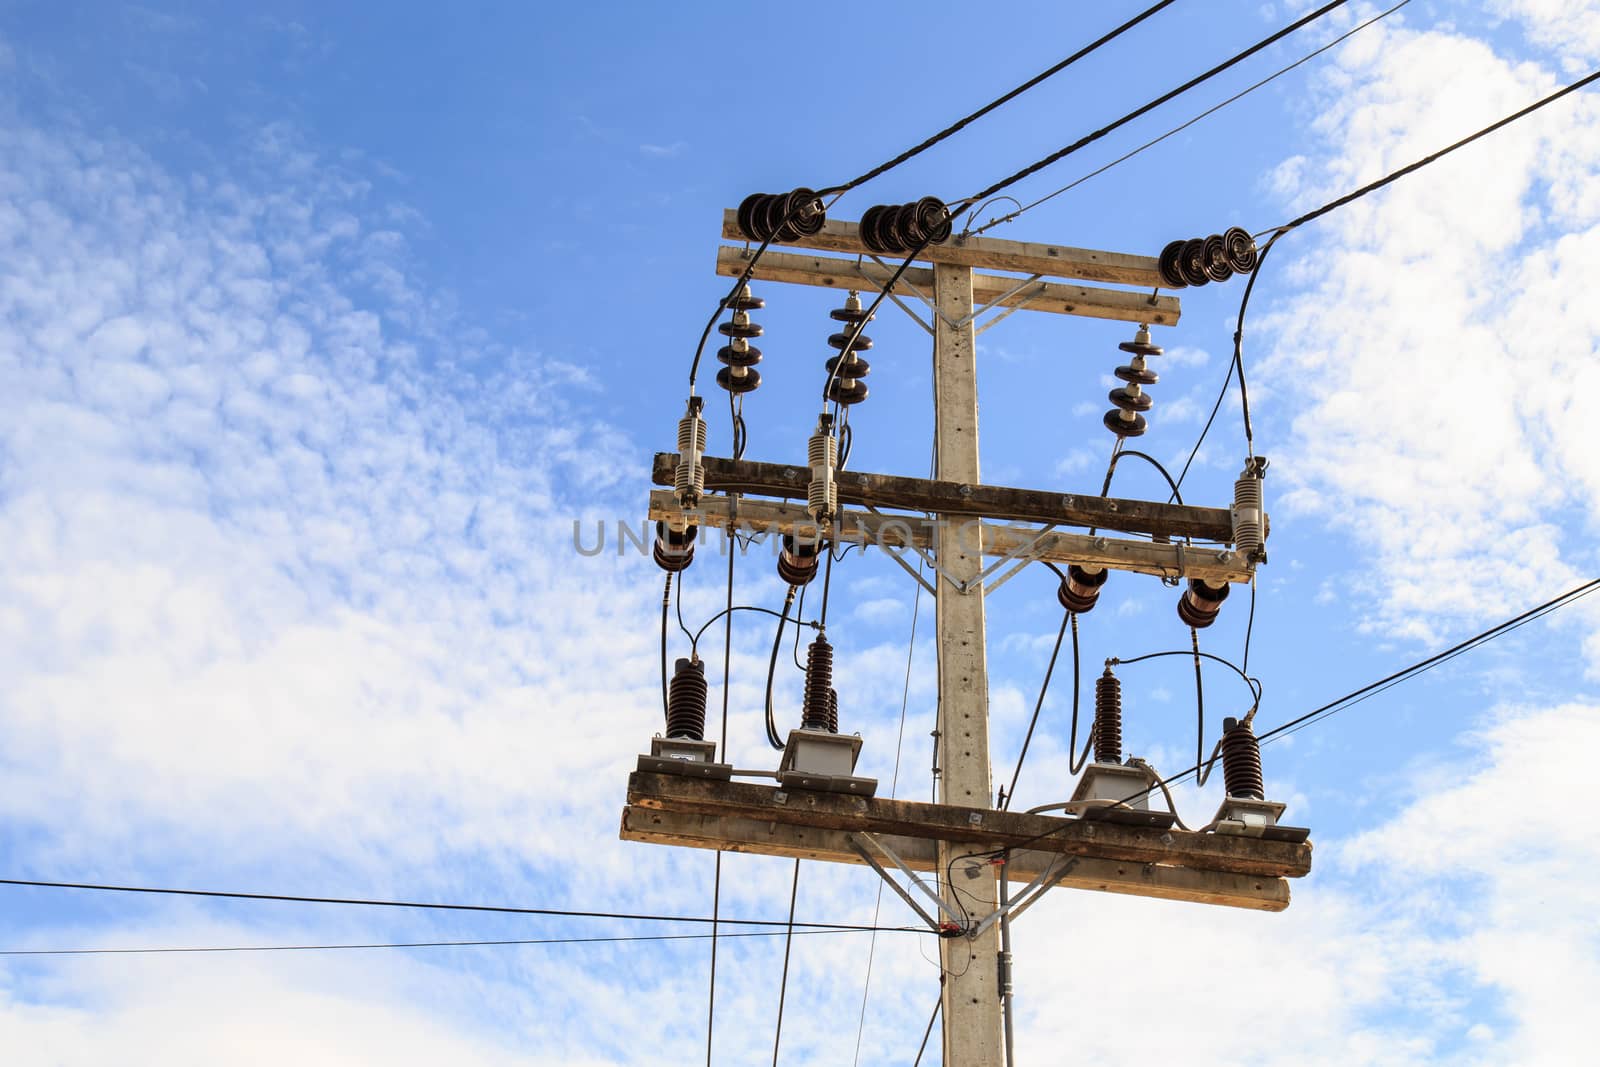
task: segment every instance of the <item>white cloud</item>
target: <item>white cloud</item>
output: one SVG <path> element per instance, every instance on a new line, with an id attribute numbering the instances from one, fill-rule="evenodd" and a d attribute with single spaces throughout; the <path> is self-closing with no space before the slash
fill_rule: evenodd
<path id="1" fill-rule="evenodd" d="M 674 158 L 683 154 L 687 148 L 687 143 L 680 140 L 664 145 L 649 143 L 642 143 L 639 147 L 640 154 L 654 158 Z"/>
<path id="2" fill-rule="evenodd" d="M 1586 403 L 1567 383 L 1580 379 L 1600 348 L 1600 328 L 1579 294 L 1600 223 L 1593 162 L 1600 157 L 1600 103 L 1581 94 L 1290 235 L 1278 255 L 1299 252 L 1296 274 L 1311 281 L 1303 295 L 1261 318 L 1256 335 L 1270 338 L 1271 354 L 1260 377 L 1301 390 L 1309 402 L 1274 446 L 1296 505 L 1322 511 L 1375 550 L 1381 616 L 1387 628 L 1432 640 L 1437 623 L 1504 616 L 1504 607 L 1533 603 L 1568 586 L 1593 562 L 1573 531 L 1595 520 L 1600 479 L 1571 406 Z M 1293 197 L 1297 209 L 1362 184 L 1550 91 L 1553 78 L 1535 66 L 1504 61 L 1482 43 L 1444 34 L 1388 30 L 1361 54 L 1343 55 L 1330 106 L 1316 125 L 1328 141 L 1328 157 Z"/>

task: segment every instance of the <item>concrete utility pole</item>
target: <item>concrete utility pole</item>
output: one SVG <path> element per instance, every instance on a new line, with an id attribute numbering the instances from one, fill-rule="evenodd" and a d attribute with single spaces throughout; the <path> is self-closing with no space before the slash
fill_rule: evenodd
<path id="1" fill-rule="evenodd" d="M 934 594 L 939 652 L 937 738 L 940 787 L 937 804 L 877 798 L 871 780 L 853 778 L 854 751 L 842 772 L 798 772 L 787 751 L 776 786 L 732 781 L 730 768 L 691 754 L 643 757 L 630 779 L 621 838 L 662 844 L 869 865 L 941 937 L 943 1062 L 949 1067 L 1008 1067 L 999 919 L 1017 915 L 1051 887 L 1062 886 L 1270 911 L 1288 907 L 1288 879 L 1309 873 L 1311 847 L 1304 836 L 1250 828 L 1200 834 L 1176 829 L 1169 814 L 1102 799 L 1073 804 L 1074 818 L 996 810 L 989 747 L 984 594 L 1032 559 L 1207 581 L 1218 587 L 1252 580 L 1256 563 L 1234 547 L 1237 519 L 1228 507 L 1210 508 L 982 485 L 980 480 L 975 335 L 1016 309 L 1172 325 L 1181 313 L 1176 297 L 1151 295 L 1161 284 L 1155 258 L 986 238 L 956 239 L 924 249 L 890 294 L 903 309 L 917 299 L 927 305 L 934 344 L 935 478 L 926 479 L 852 471 L 837 473 L 838 511 L 822 534 L 829 540 L 916 550 L 931 564 L 931 579 L 904 568 Z M 705 456 L 703 494 L 690 516 L 670 489 L 651 493 L 651 519 L 750 532 L 816 532 L 804 501 L 809 467 Z M 844 257 L 768 250 L 752 278 L 841 289 L 877 289 L 893 271 L 870 254 L 854 223 L 830 221 L 798 244 Z M 740 275 L 752 253 L 748 243 L 719 248 L 717 273 Z M 652 480 L 672 486 L 676 454 L 656 455 Z M 724 216 L 723 238 L 743 242 L 734 211 Z M 1043 279 L 1080 279 L 1138 288 L 1108 289 Z M 1006 852 L 1004 866 L 959 856 Z M 1122 532 L 1115 536 L 1064 532 L 1062 525 Z M 810 732 L 812 740 L 861 744 L 860 739 Z M 1025 885 L 1020 893 L 1001 893 L 1001 879 Z M 922 518 L 930 513 L 940 520 L 930 532 Z"/>
<path id="2" fill-rule="evenodd" d="M 983 809 L 991 805 L 984 591 L 979 578 L 983 563 L 976 522 L 963 515 L 943 514 L 934 559 L 942 580 L 936 582 L 936 639 L 940 649 L 938 743 L 942 803 Z M 957 265 L 934 265 L 934 385 L 936 478 L 968 485 L 980 484 L 972 270 Z M 941 940 L 944 1064 L 1001 1067 L 1002 1020 L 998 981 L 999 926 L 995 924 L 978 937 Z M 997 880 L 992 866 L 985 865 L 975 879 L 953 874 L 965 884 L 945 886 L 945 899 L 955 911 L 977 911 L 980 918 L 997 907 Z M 949 872 L 954 856 L 972 848 L 941 840 L 937 849 L 940 869 Z M 971 583 L 962 593 L 955 583 Z"/>

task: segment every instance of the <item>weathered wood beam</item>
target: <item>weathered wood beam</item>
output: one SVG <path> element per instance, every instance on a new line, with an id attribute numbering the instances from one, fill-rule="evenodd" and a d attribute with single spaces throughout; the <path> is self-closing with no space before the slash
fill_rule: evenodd
<path id="1" fill-rule="evenodd" d="M 1311 845 L 1207 833 L 1159 829 L 1062 817 L 901 800 L 795 790 L 735 781 L 718 781 L 636 772 L 629 779 L 627 803 L 637 808 L 689 815 L 703 815 L 830 830 L 879 833 L 923 839 L 968 842 L 988 848 L 1010 846 L 1042 852 L 1085 856 L 1128 863 L 1173 866 L 1265 877 L 1303 877 L 1311 868 Z"/>
<path id="2" fill-rule="evenodd" d="M 983 485 L 974 485 L 845 470 L 836 475 L 840 503 L 914 511 L 975 516 L 1006 522 L 1045 522 L 1170 537 L 1192 537 L 1226 544 L 1233 540 L 1231 513 L 1227 508 L 1210 508 Z M 728 492 L 749 493 L 803 499 L 811 476 L 808 467 L 706 456 L 704 460 L 706 489 Z M 656 485 L 671 486 L 677 461 L 676 453 L 656 453 L 651 477 Z"/>
<path id="3" fill-rule="evenodd" d="M 1028 310 L 1165 326 L 1176 325 L 1182 315 L 1179 298 L 1126 290 L 1113 290 L 1041 281 L 1023 285 L 1025 278 L 973 272 L 974 302 L 979 307 L 1024 307 Z M 874 262 L 838 257 L 777 252 L 770 249 L 759 258 L 752 279 L 839 289 L 875 290 L 887 282 L 893 272 Z M 754 254 L 754 248 L 720 246 L 717 253 L 716 274 L 737 277 L 744 272 Z M 932 290 L 933 270 L 912 267 L 903 272 L 893 291 L 898 296 L 928 295 Z"/>
<path id="4" fill-rule="evenodd" d="M 728 816 L 673 813 L 631 805 L 623 810 L 620 837 L 624 840 L 714 850 L 865 865 L 858 854 L 848 846 L 846 831 Z M 1076 856 L 1077 864 L 1057 885 L 1065 887 L 1274 912 L 1288 908 L 1291 887 L 1282 878 Z M 916 871 L 936 870 L 936 842 L 929 839 L 881 834 L 879 838 Z M 1012 883 L 1027 883 L 1063 859 L 1059 853 L 1020 848 L 1012 854 L 1004 872 Z"/>
<path id="5" fill-rule="evenodd" d="M 945 243 L 930 246 L 915 257 L 920 261 L 1131 285 L 1151 289 L 1162 286 L 1156 257 L 983 237 L 953 237 Z M 858 254 L 871 252 L 860 239 L 858 223 L 828 219 L 818 233 L 796 242 L 773 245 Z M 739 231 L 735 210 L 727 209 L 724 214 L 722 237 L 745 243 L 746 237 Z"/>
<path id="6" fill-rule="evenodd" d="M 1055 532 L 1046 532 L 973 520 L 981 530 L 983 553 L 992 556 L 1022 556 L 1060 563 L 1073 563 L 1165 577 L 1196 577 L 1216 582 L 1249 583 L 1255 566 L 1236 551 Z M 700 527 L 758 533 L 803 531 L 814 537 L 815 526 L 802 503 L 739 499 L 736 516 L 729 497 L 705 496 L 689 518 Z M 933 540 L 921 516 L 884 514 L 842 508 L 829 536 L 843 542 L 892 548 L 915 547 L 926 551 Z M 670 520 L 685 515 L 671 490 L 652 490 L 647 513 L 651 520 Z M 968 535 L 980 536 L 977 528 Z"/>

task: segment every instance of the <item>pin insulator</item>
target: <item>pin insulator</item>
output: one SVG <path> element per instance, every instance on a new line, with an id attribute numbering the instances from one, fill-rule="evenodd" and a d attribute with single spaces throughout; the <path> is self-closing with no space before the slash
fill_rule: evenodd
<path id="1" fill-rule="evenodd" d="M 660 568 L 670 573 L 681 572 L 693 562 L 698 530 L 695 525 L 688 525 L 683 530 L 675 531 L 664 522 L 658 521 L 656 525 L 656 535 L 651 556 Z"/>
<path id="2" fill-rule="evenodd" d="M 777 560 L 777 570 L 780 577 L 790 586 L 804 586 L 817 576 L 821 543 L 819 539 L 797 539 L 793 533 L 782 536 L 782 547 Z"/>
<path id="3" fill-rule="evenodd" d="M 1067 576 L 1063 578 L 1058 589 L 1058 600 L 1066 610 L 1080 615 L 1093 609 L 1110 573 L 1106 568 L 1088 568 L 1072 563 L 1067 569 Z"/>
<path id="4" fill-rule="evenodd" d="M 1197 578 L 1191 578 L 1184 593 L 1177 602 L 1177 613 L 1185 624 L 1197 629 L 1209 627 L 1215 620 L 1222 604 L 1229 594 L 1228 583 L 1213 583 Z"/>

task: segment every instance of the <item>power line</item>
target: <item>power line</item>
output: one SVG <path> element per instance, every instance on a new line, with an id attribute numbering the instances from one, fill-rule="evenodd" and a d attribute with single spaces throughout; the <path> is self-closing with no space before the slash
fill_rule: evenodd
<path id="1" fill-rule="evenodd" d="M 709 939 L 711 934 L 673 934 L 534 939 L 456 940 L 405 942 L 280 945 L 58 949 L 0 949 L 0 956 L 58 956 L 200 954 L 262 952 L 287 952 L 458 947 L 526 946 L 688 941 Z M 774 937 L 784 935 L 787 931 L 771 930 L 767 931 L 745 931 L 719 934 L 724 938 Z M 802 936 L 868 932 L 843 930 L 804 930 L 793 932 Z"/>
<path id="2" fill-rule="evenodd" d="M 1162 0 L 1151 7 L 1040 74 L 894 158 L 843 184 L 824 188 L 816 193 L 817 197 L 839 194 L 848 191 L 910 159 L 959 131 L 967 125 L 1076 62 L 1168 6 L 1176 0 Z M 797 205 L 768 238 L 761 243 L 707 322 L 692 359 L 689 374 L 689 391 L 693 395 L 699 366 L 709 335 L 723 312 L 753 276 L 757 264 L 781 229 L 801 208 Z"/>
<path id="3" fill-rule="evenodd" d="M 995 227 L 1014 220 L 1023 214 L 1123 163 L 1234 103 L 1340 44 L 1352 36 L 1409 4 L 1412 0 L 1401 0 L 1397 4 L 1361 23 L 1318 48 L 1180 124 L 1111 161 L 1052 192 L 970 231 L 970 235 L 977 235 Z"/>
<path id="4" fill-rule="evenodd" d="M 994 183 L 983 190 L 964 199 L 954 207 L 951 214 L 956 214 L 1077 151 L 1239 63 L 1293 32 L 1349 1 L 1333 0 L 1201 74 L 1123 116 L 1106 126 Z"/>
<path id="5" fill-rule="evenodd" d="M 1566 606 L 1600 589 L 1600 579 L 1593 579 L 1557 597 L 1412 665 L 1342 696 L 1260 735 L 1260 740 L 1264 743 L 1277 736 L 1293 733 L 1316 720 L 1329 717 L 1345 707 L 1361 701 L 1372 695 L 1426 671 L 1439 664 L 1512 631 L 1537 618 Z"/>
<path id="6" fill-rule="evenodd" d="M 823 196 L 850 190 L 912 158 L 964 128 L 969 124 L 999 107 L 1058 73 L 1175 2 L 1175 0 L 1162 0 L 1135 16 L 1051 67 L 899 155 L 844 184 L 819 191 Z"/>
<path id="7" fill-rule="evenodd" d="M 1285 736 L 1329 717 L 1344 709 L 1405 681 L 1548 614 L 1567 606 L 1600 589 L 1600 577 L 1588 581 L 1518 615 L 1505 620 L 1463 641 L 1342 696 L 1260 735 L 1259 740 L 1264 744 L 1279 736 Z M 1204 765 L 1197 764 L 1178 773 L 1157 779 L 1154 784 L 1122 798 L 1118 803 L 1125 805 L 1138 800 L 1157 789 L 1164 789 L 1198 773 Z M 1023 849 L 1074 824 L 1075 820 L 1008 846 L 1010 850 Z M 952 858 L 948 866 L 965 859 L 999 855 L 997 851 L 967 853 Z"/>
<path id="8" fill-rule="evenodd" d="M 1570 94 L 1600 79 L 1600 69 L 1501 119 L 1446 147 L 1418 160 L 1356 190 L 1327 203 L 1273 230 L 1276 236 L 1283 234 L 1383 187 L 1413 172 Z"/>
<path id="9" fill-rule="evenodd" d="M 686 916 L 526 907 L 517 906 L 422 902 L 208 890 L 4 878 L 0 878 L 0 884 L 28 888 L 44 888 L 192 897 L 466 912 L 549 916 L 554 917 L 611 919 L 629 921 L 674 922 L 741 926 L 780 927 L 787 925 L 784 920 L 767 920 Z M 927 932 L 921 927 L 809 922 L 795 922 L 795 927 L 803 929 L 864 932 Z"/>
<path id="10" fill-rule="evenodd" d="M 800 859 L 796 858 L 794 863 L 788 921 L 789 925 L 787 933 L 792 936 L 786 937 L 773 1049 L 773 1067 L 777 1067 L 782 1029 L 791 951 L 795 909 L 800 869 Z"/>
<path id="11" fill-rule="evenodd" d="M 1177 486 L 1181 485 L 1216 418 L 1235 372 L 1239 373 L 1241 384 L 1241 402 L 1247 439 L 1251 436 L 1242 364 L 1242 341 L 1244 317 L 1249 298 L 1268 255 L 1276 241 L 1285 234 L 1338 208 L 1361 198 L 1398 180 L 1600 79 L 1600 69 L 1537 101 L 1451 144 L 1304 214 L 1289 222 L 1262 232 L 1271 234 L 1257 259 L 1242 296 L 1234 339 L 1234 353 L 1216 402 L 1177 480 Z"/>
<path id="12" fill-rule="evenodd" d="M 904 734 L 908 705 L 922 588 L 920 582 L 915 586 L 913 608 L 908 646 L 895 759 L 891 779 L 890 798 L 897 796 L 898 777 L 903 749 Z M 872 973 L 875 956 L 876 936 L 869 941 L 869 953 L 866 965 L 861 1006 L 858 1018 L 858 1029 L 851 1067 L 859 1064 L 860 1047 L 864 1031 L 864 1020 L 870 993 Z M 883 883 L 880 878 L 876 893 L 873 922 L 876 926 L 881 909 Z M 919 558 L 916 576 L 921 577 L 924 562 Z"/>

